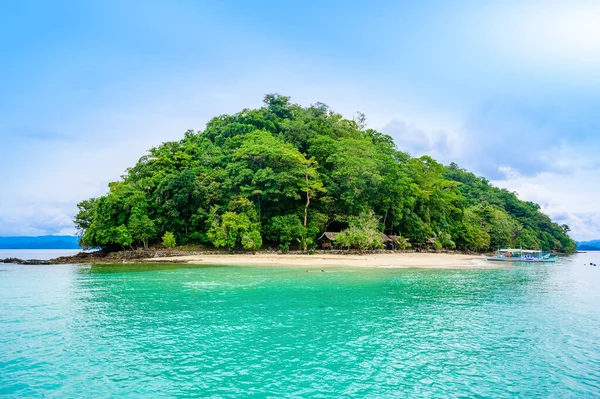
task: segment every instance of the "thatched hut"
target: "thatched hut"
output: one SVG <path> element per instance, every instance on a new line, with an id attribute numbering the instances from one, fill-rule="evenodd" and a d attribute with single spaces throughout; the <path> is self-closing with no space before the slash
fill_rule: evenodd
<path id="1" fill-rule="evenodd" d="M 322 249 L 328 249 L 330 250 L 334 248 L 336 235 L 340 233 L 330 232 L 324 232 L 318 239 L 318 241 Z"/>
<path id="2" fill-rule="evenodd" d="M 380 242 L 383 244 L 385 249 L 391 250 L 394 249 L 394 243 L 390 236 L 383 234 L 381 234 Z"/>

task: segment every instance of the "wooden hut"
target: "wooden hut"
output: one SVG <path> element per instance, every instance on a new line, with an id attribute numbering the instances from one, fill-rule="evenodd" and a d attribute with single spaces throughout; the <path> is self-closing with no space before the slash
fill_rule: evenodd
<path id="1" fill-rule="evenodd" d="M 322 249 L 327 249 L 331 250 L 335 244 L 334 244 L 336 236 L 339 233 L 331 232 L 324 232 L 318 239 L 318 241 Z"/>
<path id="2" fill-rule="evenodd" d="M 383 244 L 385 249 L 391 250 L 394 249 L 394 243 L 390 236 L 383 234 L 381 234 L 380 242 Z"/>

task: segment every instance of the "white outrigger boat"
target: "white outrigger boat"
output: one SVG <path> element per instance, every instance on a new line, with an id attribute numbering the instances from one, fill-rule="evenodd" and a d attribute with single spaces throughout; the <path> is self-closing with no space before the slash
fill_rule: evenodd
<path id="1" fill-rule="evenodd" d="M 531 262 L 535 263 L 546 262 L 555 262 L 556 258 L 549 253 L 544 254 L 541 250 L 508 249 L 498 249 L 496 256 L 485 256 L 486 260 L 491 261 L 520 262 Z"/>

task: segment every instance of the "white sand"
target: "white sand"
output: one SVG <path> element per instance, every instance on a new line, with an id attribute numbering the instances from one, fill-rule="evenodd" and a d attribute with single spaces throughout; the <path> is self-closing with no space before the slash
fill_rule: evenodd
<path id="1" fill-rule="evenodd" d="M 166 257 L 161 257 L 145 259 L 149 262 L 170 262 L 174 261 L 192 264 L 222 265 L 269 266 L 328 267 L 342 266 L 353 267 L 408 267 L 431 268 L 499 267 L 486 261 L 483 257 L 475 255 L 424 253 L 369 254 L 363 255 L 346 255 L 322 254 L 308 255 L 286 254 L 268 254 L 260 253 L 254 255 L 250 254 L 230 255 L 197 255 Z"/>

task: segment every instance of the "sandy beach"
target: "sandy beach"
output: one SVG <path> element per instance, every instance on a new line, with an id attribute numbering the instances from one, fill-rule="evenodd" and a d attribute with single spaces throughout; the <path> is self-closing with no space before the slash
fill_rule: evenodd
<path id="1" fill-rule="evenodd" d="M 150 262 L 179 262 L 193 264 L 260 266 L 332 267 L 404 267 L 437 268 L 498 267 L 486 261 L 482 257 L 477 255 L 425 253 L 366 254 L 362 255 L 319 254 L 309 255 L 285 254 L 260 254 L 220 255 L 195 255 L 151 258 L 144 260 Z"/>

